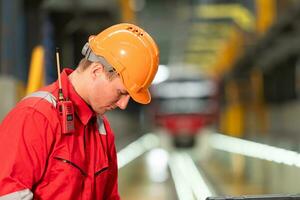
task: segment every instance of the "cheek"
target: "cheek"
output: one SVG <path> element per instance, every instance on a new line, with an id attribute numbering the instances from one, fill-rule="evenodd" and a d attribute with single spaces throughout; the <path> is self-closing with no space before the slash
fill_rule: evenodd
<path id="1" fill-rule="evenodd" d="M 111 93 L 108 89 L 100 90 L 95 89 L 90 95 L 91 95 L 91 104 L 95 107 L 100 108 L 98 107 L 103 107 L 107 106 L 111 104 L 113 100 L 113 96 L 112 98 Z"/>
<path id="2" fill-rule="evenodd" d="M 108 91 L 103 91 L 103 95 L 101 95 L 102 100 L 107 104 L 111 104 L 116 102 L 117 98 L 117 96 L 111 91 L 110 91 L 106 90 Z"/>
<path id="3" fill-rule="evenodd" d="M 92 107 L 98 107 L 96 108 L 108 106 L 115 103 L 118 101 L 118 95 L 114 88 L 111 85 L 107 84 L 105 86 L 98 84 L 92 84 L 90 87 L 89 94 L 90 98 L 90 103 Z"/>
<path id="4" fill-rule="evenodd" d="M 100 104 L 101 104 L 101 100 L 103 100 L 103 99 L 102 95 L 103 96 L 101 91 L 99 91 L 99 87 L 95 87 L 98 85 L 91 85 L 89 91 L 89 98 L 91 106 L 94 107 L 96 104 L 96 106 Z"/>

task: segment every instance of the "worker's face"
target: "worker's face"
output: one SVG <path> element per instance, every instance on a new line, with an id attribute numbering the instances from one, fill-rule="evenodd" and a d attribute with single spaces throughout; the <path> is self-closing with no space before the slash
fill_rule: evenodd
<path id="1" fill-rule="evenodd" d="M 121 78 L 119 76 L 114 78 L 110 81 L 106 73 L 102 67 L 95 71 L 95 75 L 93 80 L 91 86 L 90 94 L 89 95 L 90 105 L 94 111 L 98 114 L 102 115 L 107 111 L 113 110 L 114 109 L 118 107 L 123 110 L 126 108 L 129 101 L 130 97 L 123 83 Z"/>

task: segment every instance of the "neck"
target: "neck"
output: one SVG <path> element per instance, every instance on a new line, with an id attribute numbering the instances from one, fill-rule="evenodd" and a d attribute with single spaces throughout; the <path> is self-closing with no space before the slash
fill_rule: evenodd
<path id="1" fill-rule="evenodd" d="M 76 92 L 85 102 L 89 104 L 86 92 L 86 88 L 84 86 L 85 82 L 84 75 L 81 71 L 81 73 L 76 69 L 68 76 L 69 80 L 71 83 L 73 87 Z"/>

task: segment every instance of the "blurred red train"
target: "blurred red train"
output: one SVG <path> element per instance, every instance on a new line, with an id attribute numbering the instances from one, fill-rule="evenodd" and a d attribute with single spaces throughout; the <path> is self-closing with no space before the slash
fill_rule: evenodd
<path id="1" fill-rule="evenodd" d="M 154 118 L 155 124 L 164 128 L 174 137 L 174 144 L 178 147 L 189 147 L 195 145 L 195 135 L 200 132 L 201 129 L 216 122 L 218 114 L 218 89 L 216 81 L 213 80 L 206 77 L 195 76 L 193 77 L 178 77 L 167 80 L 152 87 L 153 101 L 152 113 L 154 113 Z"/>

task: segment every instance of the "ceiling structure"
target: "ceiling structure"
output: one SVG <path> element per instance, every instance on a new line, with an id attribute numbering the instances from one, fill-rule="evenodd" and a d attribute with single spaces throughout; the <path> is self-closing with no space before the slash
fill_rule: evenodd
<path id="1" fill-rule="evenodd" d="M 292 52 L 298 52 L 299 44 L 297 24 L 299 20 L 298 7 L 277 22 L 271 30 L 262 38 L 256 41 L 257 11 L 257 2 L 268 2 L 272 1 L 237 0 L 143 0 L 45 0 L 40 2 L 43 9 L 49 13 L 53 20 L 58 41 L 69 40 L 66 49 L 73 43 L 73 52 L 80 52 L 80 48 L 88 36 L 97 32 L 115 23 L 122 21 L 122 13 L 131 11 L 131 21 L 140 25 L 154 37 L 160 47 L 160 63 L 170 66 L 182 66 L 191 65 L 206 73 L 221 76 L 227 73 L 228 77 L 238 76 L 254 66 L 258 65 L 265 70 L 282 60 L 287 59 Z M 70 57 L 68 63 L 79 54 L 73 53 L 64 57 Z M 26 0 L 31 3 L 39 0 Z M 128 9 L 124 8 L 124 4 L 128 4 Z"/>
<path id="2" fill-rule="evenodd" d="M 265 73 L 269 73 L 273 69 L 279 67 L 284 67 L 290 64 L 290 60 L 294 60 L 297 61 L 300 55 L 300 4 L 295 4 L 295 6 L 291 7 L 284 13 L 282 15 L 263 37 L 259 38 L 255 43 L 245 51 L 244 56 L 239 59 L 236 63 L 233 70 L 228 74 L 228 78 L 235 78 L 247 76 L 250 72 L 250 70 L 254 67 L 258 68 Z"/>
<path id="3" fill-rule="evenodd" d="M 218 56 L 219 52 L 227 42 L 232 30 L 237 27 L 247 32 L 252 31 L 254 25 L 253 8 L 253 0 L 246 0 L 242 2 L 234 0 L 223 0 L 211 1 L 191 0 L 187 1 L 183 0 L 120 0 L 122 1 L 112 0 L 44 0 L 42 3 L 42 8 L 51 13 L 55 25 L 59 30 L 59 34 L 64 34 L 67 36 L 79 31 L 88 34 L 97 32 L 114 23 L 118 22 L 121 17 L 120 13 L 124 12 L 120 2 L 127 2 L 134 13 L 135 17 L 134 21 L 146 29 L 157 41 L 160 48 L 161 60 L 161 64 L 176 65 L 195 65 L 201 70 L 210 70 Z"/>
<path id="4" fill-rule="evenodd" d="M 179 0 L 175 1 L 167 0 L 163 1 L 155 0 L 147 0 L 144 5 L 144 9 L 137 13 L 138 22 L 153 34 L 158 41 L 161 52 L 161 63 L 170 66 L 194 66 L 200 70 L 211 74 L 215 72 L 218 59 L 222 56 L 224 50 L 232 40 L 232 36 L 236 30 L 248 34 L 253 32 L 255 28 L 254 1 L 252 0 L 238 1 L 234 0 L 202 1 L 198 0 L 190 1 Z"/>

